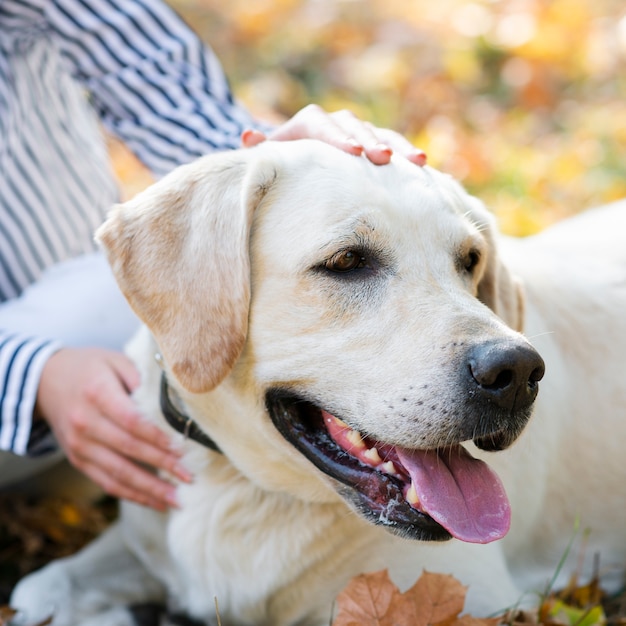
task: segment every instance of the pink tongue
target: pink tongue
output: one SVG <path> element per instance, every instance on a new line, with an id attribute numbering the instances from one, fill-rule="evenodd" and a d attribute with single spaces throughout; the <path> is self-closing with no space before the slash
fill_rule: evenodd
<path id="1" fill-rule="evenodd" d="M 507 496 L 497 475 L 483 462 L 474 458 L 460 445 L 438 451 L 425 451 L 396 448 L 399 459 L 411 477 L 419 499 L 419 509 L 426 513 L 446 529 L 456 538 L 470 543 L 486 543 L 502 538 L 508 531 L 510 524 L 510 508 Z"/>

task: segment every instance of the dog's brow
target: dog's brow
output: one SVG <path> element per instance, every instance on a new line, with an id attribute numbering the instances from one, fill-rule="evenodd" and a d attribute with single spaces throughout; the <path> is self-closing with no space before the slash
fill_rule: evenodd
<path id="1" fill-rule="evenodd" d="M 390 255 L 384 244 L 385 239 L 382 230 L 370 216 L 358 216 L 358 217 L 347 220 L 336 228 L 332 236 L 323 244 L 319 247 L 321 252 L 332 251 L 343 248 L 358 248 L 376 255 L 385 257 Z"/>

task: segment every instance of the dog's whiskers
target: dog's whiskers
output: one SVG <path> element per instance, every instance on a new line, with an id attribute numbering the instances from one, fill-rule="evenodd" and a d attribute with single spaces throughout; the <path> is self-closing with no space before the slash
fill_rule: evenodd
<path id="1" fill-rule="evenodd" d="M 527 336 L 527 339 L 531 340 L 548 335 L 554 335 L 556 331 L 546 331 L 544 332 L 535 334 L 531 336 Z"/>

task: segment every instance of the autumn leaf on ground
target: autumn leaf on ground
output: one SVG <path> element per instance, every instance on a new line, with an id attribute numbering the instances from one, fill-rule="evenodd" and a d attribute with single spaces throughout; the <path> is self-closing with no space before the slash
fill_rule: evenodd
<path id="1" fill-rule="evenodd" d="M 417 582 L 405 593 L 411 599 L 415 607 L 418 619 L 417 625 L 441 624 L 447 626 L 455 621 L 463 609 L 465 598 L 466 588 L 452 576 L 447 575 L 424 572 Z"/>
<path id="2" fill-rule="evenodd" d="M 390 581 L 387 570 L 374 573 L 360 575 L 354 578 L 339 596 L 337 600 L 339 608 L 338 618 L 333 622 L 333 626 L 382 626 L 390 623 L 386 616 L 393 604 L 397 603 L 401 595 L 398 588 Z"/>
<path id="3" fill-rule="evenodd" d="M 7 626 L 10 624 L 10 620 L 16 615 L 17 611 L 7 606 L 0 606 L 0 626 Z"/>
<path id="4" fill-rule="evenodd" d="M 390 579 L 387 570 L 356 576 L 338 597 L 339 613 L 332 626 L 496 626 L 500 619 L 484 619 L 459 615 L 463 609 L 465 598 L 466 588 L 452 576 L 425 572 L 411 588 L 402 594 Z"/>
<path id="5" fill-rule="evenodd" d="M 15 610 L 8 606 L 0 606 L 0 626 L 10 626 L 14 623 L 11 621 L 19 612 Z M 42 621 L 38 622 L 35 624 L 30 624 L 27 626 L 49 626 L 52 622 L 52 616 Z M 19 624 L 22 624 L 21 620 Z"/>
<path id="6" fill-rule="evenodd" d="M 573 626 L 594 626 L 606 624 L 607 620 L 602 605 L 605 595 L 601 588 L 598 574 L 599 564 L 595 564 L 596 573 L 588 584 L 581 584 L 578 579 L 578 572 L 573 574 L 567 587 L 560 591 L 552 593 L 543 599 L 538 609 L 538 621 L 543 624 L 558 623 Z"/>

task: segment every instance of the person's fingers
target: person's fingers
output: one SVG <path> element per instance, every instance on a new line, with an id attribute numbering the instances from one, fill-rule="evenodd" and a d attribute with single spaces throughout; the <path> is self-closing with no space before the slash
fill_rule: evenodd
<path id="1" fill-rule="evenodd" d="M 426 164 L 427 160 L 427 156 L 424 151 L 416 147 L 407 139 L 401 134 L 389 129 L 381 128 L 377 128 L 375 131 L 378 138 L 382 143 L 390 147 L 396 153 L 404 157 L 417 165 L 422 166 Z"/>
<path id="2" fill-rule="evenodd" d="M 163 511 L 169 507 L 178 507 L 178 501 L 176 495 L 176 487 L 122 456 L 116 454 L 104 446 L 98 445 L 89 445 L 84 447 L 77 459 L 77 466 L 108 493 L 116 497 L 132 500 L 141 504 Z"/>
<path id="3" fill-rule="evenodd" d="M 63 349 L 53 355 L 44 368 L 38 392 L 38 416 L 47 420 L 56 437 L 71 463 L 93 479 L 108 492 L 120 498 L 128 498 L 161 510 L 176 503 L 174 487 L 154 473 L 152 469 L 160 470 L 181 481 L 191 481 L 192 477 L 180 462 L 181 453 L 174 449 L 169 436 L 143 416 L 129 394 L 139 383 L 139 375 L 131 362 L 123 355 L 96 349 Z"/>
<path id="4" fill-rule="evenodd" d="M 129 434 L 132 438 L 140 440 L 164 452 L 170 452 L 174 454 L 178 454 L 174 448 L 170 437 L 162 430 L 144 418 L 137 410 L 133 401 L 128 396 L 106 397 L 98 405 L 101 411 L 107 415 L 111 421 L 115 423 L 125 432 Z"/>
<path id="5" fill-rule="evenodd" d="M 128 429 L 119 426 L 112 421 L 107 423 L 105 428 L 93 428 L 92 437 L 111 450 L 130 459 L 170 473 L 183 482 L 191 482 L 193 478 L 190 472 L 183 466 L 177 453 L 154 446 L 142 436 L 148 425 L 140 423 Z"/>
<path id="6" fill-rule="evenodd" d="M 80 418 L 74 418 L 70 428 L 64 434 L 65 449 L 71 462 L 98 484 L 108 493 L 117 497 L 130 499 L 162 511 L 164 507 L 176 505 L 174 486 L 138 465 L 134 460 L 156 467 L 164 469 L 184 482 L 191 482 L 192 475 L 180 464 L 177 456 L 146 444 L 125 432 L 112 421 L 93 410 L 80 412 Z"/>
<path id="7" fill-rule="evenodd" d="M 301 110 L 289 120 L 270 133 L 266 138 L 271 140 L 286 141 L 307 138 L 313 138 L 329 144 L 351 154 L 360 155 L 363 151 L 363 146 L 343 128 L 327 113 L 318 106 L 312 104 Z"/>
<path id="8" fill-rule="evenodd" d="M 112 371 L 109 377 L 100 380 L 86 391 L 90 409 L 86 409 L 74 418 L 74 428 L 84 436 L 96 440 L 120 454 L 158 469 L 169 472 L 184 482 L 189 482 L 193 477 L 179 462 L 180 453 L 173 448 L 171 438 L 159 428 L 145 419 L 132 399 L 122 387 L 121 382 Z"/>
<path id="9" fill-rule="evenodd" d="M 97 407 L 100 413 L 135 437 L 139 438 L 152 445 L 166 451 L 171 451 L 171 439 L 160 429 L 146 420 L 140 412 L 132 397 L 128 395 L 121 382 L 113 371 L 105 379 L 101 377 L 86 388 L 85 395 L 90 405 Z"/>
<path id="10" fill-rule="evenodd" d="M 242 147 L 247 148 L 253 147 L 261 143 L 267 139 L 266 135 L 262 132 L 258 130 L 252 129 L 247 129 L 243 131 L 241 137 Z"/>
<path id="11" fill-rule="evenodd" d="M 135 390 L 140 385 L 140 375 L 135 365 L 125 354 L 121 353 L 112 352 L 110 353 L 106 353 L 106 357 L 112 367 L 118 376 L 125 388 L 129 393 Z"/>
<path id="12" fill-rule="evenodd" d="M 357 156 L 363 154 L 374 164 L 381 165 L 389 163 L 394 151 L 417 165 L 425 165 L 426 155 L 398 133 L 387 129 L 381 129 L 361 120 L 349 110 L 341 110 L 329 114 L 319 106 L 312 104 L 305 107 L 284 123 L 266 135 L 260 131 L 248 130 L 242 134 L 242 146 L 251 147 L 267 140 L 286 141 L 307 138 L 318 139 L 343 151 Z"/>
<path id="13" fill-rule="evenodd" d="M 393 152 L 392 148 L 388 145 L 384 143 L 378 133 L 378 129 L 372 125 L 364 122 L 357 117 L 349 110 L 340 110 L 329 115 L 341 130 L 344 136 L 348 136 L 362 147 L 365 154 L 369 160 L 376 164 L 381 165 L 389 163 Z"/>
<path id="14" fill-rule="evenodd" d="M 160 429 L 146 420 L 137 410 L 131 398 L 123 393 L 109 394 L 104 393 L 94 403 L 102 413 L 85 417 L 84 422 L 89 424 L 88 436 L 120 454 L 134 460 L 168 472 L 185 482 L 190 482 L 193 478 L 180 462 L 180 453 L 172 447 L 171 439 Z"/>

